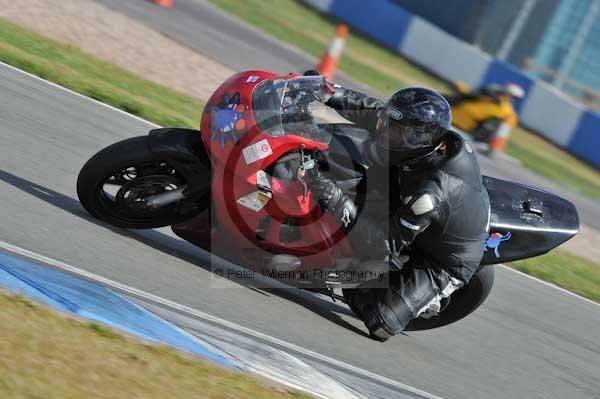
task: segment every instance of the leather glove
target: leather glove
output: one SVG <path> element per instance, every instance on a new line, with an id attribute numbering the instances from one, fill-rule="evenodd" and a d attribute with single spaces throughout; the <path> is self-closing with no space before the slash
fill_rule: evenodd
<path id="1" fill-rule="evenodd" d="M 330 211 L 335 219 L 340 221 L 352 242 L 361 256 L 388 261 L 398 269 L 402 268 L 403 264 L 407 261 L 407 257 L 400 255 L 402 244 L 395 240 L 389 238 L 389 233 L 376 223 L 369 220 L 365 217 L 357 218 L 357 207 L 340 188 L 331 180 L 317 173 L 312 179 L 310 187 L 314 197 L 318 200 L 323 211 Z"/>
<path id="2" fill-rule="evenodd" d="M 385 260 L 389 262 L 390 264 L 394 266 L 399 270 L 401 270 L 404 264 L 408 262 L 409 256 L 405 255 L 401 255 L 402 250 L 404 247 L 402 243 L 398 243 L 394 238 L 389 240 L 384 240 L 385 244 L 388 254 Z"/>
<path id="3" fill-rule="evenodd" d="M 311 70 L 306 70 L 303 74 L 303 76 L 319 76 L 321 75 L 319 71 L 315 69 L 309 69 Z"/>
<path id="4" fill-rule="evenodd" d="M 323 211 L 330 211 L 335 219 L 340 221 L 346 232 L 350 231 L 356 221 L 357 211 L 356 205 L 349 198 L 335 183 L 319 174 L 313 176 L 310 187 L 313 194 L 320 204 Z"/>
<path id="5" fill-rule="evenodd" d="M 341 189 L 332 181 L 319 174 L 312 177 L 311 187 L 312 193 L 319 202 L 324 211 L 330 210 L 333 211 L 337 208 L 343 197 L 345 196 Z"/>
<path id="6" fill-rule="evenodd" d="M 359 254 L 365 257 L 387 261 L 400 270 L 409 258 L 400 254 L 403 247 L 401 242 L 389 238 L 388 232 L 382 229 L 376 224 L 363 217 L 356 221 L 357 215 L 356 206 L 333 181 L 317 173 L 312 179 L 310 186 L 312 193 L 319 202 L 324 211 L 330 211 L 335 219 L 340 221 L 346 232 L 350 232 L 349 236 Z"/>
<path id="7" fill-rule="evenodd" d="M 320 101 L 326 105 L 328 105 L 329 100 L 336 94 L 336 90 L 341 89 L 341 86 L 325 81 L 325 86 L 323 92 L 322 90 Z M 318 70 L 312 69 L 313 70 L 308 70 L 303 73 L 303 76 L 322 76 Z"/>

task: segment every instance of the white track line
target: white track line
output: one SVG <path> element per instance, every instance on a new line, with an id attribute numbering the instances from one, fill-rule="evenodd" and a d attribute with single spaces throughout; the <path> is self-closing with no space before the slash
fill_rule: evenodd
<path id="1" fill-rule="evenodd" d="M 174 310 L 194 316 L 198 318 L 259 339 L 331 365 L 405 391 L 431 399 L 441 399 L 441 398 L 413 387 L 329 357 L 268 335 L 248 328 L 189 307 L 152 294 L 106 278 L 65 263 L 8 243 L 0 240 L 0 248 L 5 250 L 46 264 L 103 285 L 131 295 L 157 303 Z"/>
<path id="2" fill-rule="evenodd" d="M 110 109 L 119 113 L 135 119 L 156 128 L 162 127 L 161 126 L 137 116 L 126 112 L 122 110 L 96 100 L 49 81 L 0 61 L 0 64 L 10 69 L 28 76 L 36 80 L 41 81 L 49 85 L 67 92 L 80 98 L 85 99 L 99 105 Z M 514 272 L 545 285 L 556 289 L 562 292 L 578 298 L 595 305 L 600 305 L 599 303 L 593 301 L 555 285 L 547 282 L 504 265 L 499 265 L 510 271 Z"/>

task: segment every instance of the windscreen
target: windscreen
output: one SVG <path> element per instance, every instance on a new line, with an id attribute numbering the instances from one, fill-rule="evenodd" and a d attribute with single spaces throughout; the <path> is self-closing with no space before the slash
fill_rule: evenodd
<path id="1" fill-rule="evenodd" d="M 252 101 L 253 114 L 259 128 L 264 132 L 274 136 L 282 136 L 287 134 L 300 136 L 327 144 L 331 141 L 331 132 L 319 128 L 313 113 L 320 107 L 325 107 L 322 103 L 325 86 L 324 76 L 308 76 L 291 79 L 275 79 L 267 80 L 259 84 L 254 91 Z"/>

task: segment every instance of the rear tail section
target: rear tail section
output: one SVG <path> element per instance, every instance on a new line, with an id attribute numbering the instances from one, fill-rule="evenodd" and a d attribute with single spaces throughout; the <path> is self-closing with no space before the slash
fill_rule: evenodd
<path id="1" fill-rule="evenodd" d="M 482 265 L 500 263 L 533 257 L 544 254 L 575 236 L 579 228 L 579 220 L 577 211 L 574 205 L 568 201 L 550 193 L 529 186 L 484 176 L 484 183 L 489 194 L 491 207 L 489 235 L 485 243 L 485 250 Z"/>

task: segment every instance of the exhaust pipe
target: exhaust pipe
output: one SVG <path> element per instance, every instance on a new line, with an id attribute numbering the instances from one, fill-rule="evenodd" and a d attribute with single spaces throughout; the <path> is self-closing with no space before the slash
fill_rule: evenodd
<path id="1" fill-rule="evenodd" d="M 150 196 L 145 198 L 145 203 L 150 207 L 160 207 L 179 201 L 184 198 L 183 192 L 187 186 L 183 186 L 174 190 L 166 191 L 162 193 Z"/>

